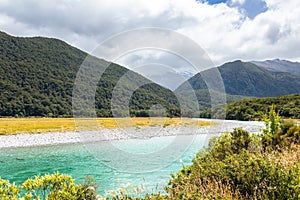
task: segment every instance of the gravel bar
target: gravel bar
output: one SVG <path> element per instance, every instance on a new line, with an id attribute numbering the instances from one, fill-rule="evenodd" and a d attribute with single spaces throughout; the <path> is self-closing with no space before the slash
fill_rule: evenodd
<path id="1" fill-rule="evenodd" d="M 56 132 L 37 134 L 18 134 L 14 135 L 0 136 L 0 148 L 24 147 L 35 146 L 54 145 L 61 144 L 80 143 L 100 141 L 118 140 L 135 139 L 148 139 L 153 137 L 157 137 L 179 135 L 211 134 L 220 134 L 226 132 L 231 131 L 235 128 L 241 127 L 246 130 L 252 133 L 259 133 L 264 126 L 264 122 L 259 122 L 253 121 L 249 122 L 228 120 L 219 120 L 205 119 L 216 123 L 216 125 L 199 127 L 194 126 L 180 127 L 169 126 L 165 127 L 146 127 L 138 128 L 116 129 L 100 129 L 96 131 L 65 132 Z M 205 120 L 204 118 L 199 120 Z"/>

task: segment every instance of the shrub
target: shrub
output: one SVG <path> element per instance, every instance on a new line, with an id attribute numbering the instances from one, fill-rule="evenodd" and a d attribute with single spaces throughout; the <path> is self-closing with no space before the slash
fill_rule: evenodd
<path id="1" fill-rule="evenodd" d="M 26 200 L 37 199 L 58 200 L 56 199 L 65 200 L 93 200 L 98 198 L 96 194 L 95 190 L 91 189 L 95 186 L 91 185 L 81 184 L 75 184 L 75 183 L 71 176 L 56 173 L 52 175 L 47 174 L 43 176 L 35 176 L 35 178 L 30 178 L 25 181 L 21 186 L 17 186 L 9 183 L 9 181 L 0 178 L 0 198 L 3 200 L 10 200 L 19 199 Z M 24 190 L 25 195 L 21 197 L 20 190 Z"/>
<path id="2" fill-rule="evenodd" d="M 5 200 L 13 200 L 17 199 L 19 192 L 20 188 L 14 184 L 11 184 L 8 180 L 4 180 L 0 178 L 0 199 Z"/>
<path id="3" fill-rule="evenodd" d="M 171 199 L 259 199 L 298 199 L 300 196 L 300 169 L 299 160 L 296 159 L 297 162 L 289 162 L 287 165 L 282 156 L 280 160 L 270 159 L 274 156 L 274 152 L 281 153 L 276 151 L 272 152 L 262 152 L 261 145 L 259 137 L 252 136 L 248 133 L 240 129 L 236 129 L 231 133 L 226 133 L 212 140 L 209 148 L 202 152 L 198 153 L 191 166 L 185 167 L 172 177 L 166 189 L 169 194 Z M 300 155 L 300 148 L 296 148 L 297 151 Z M 296 152 L 290 152 L 292 156 Z"/>

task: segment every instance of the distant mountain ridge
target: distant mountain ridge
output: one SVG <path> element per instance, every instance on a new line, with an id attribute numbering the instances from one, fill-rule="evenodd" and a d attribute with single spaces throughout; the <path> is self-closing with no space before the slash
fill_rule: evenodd
<path id="1" fill-rule="evenodd" d="M 275 60 L 257 61 L 251 61 L 252 63 L 257 65 L 258 66 L 266 69 L 270 71 L 277 72 L 287 72 L 296 75 L 300 76 L 300 63 L 298 62 L 292 62 L 287 60 L 273 59 Z"/>

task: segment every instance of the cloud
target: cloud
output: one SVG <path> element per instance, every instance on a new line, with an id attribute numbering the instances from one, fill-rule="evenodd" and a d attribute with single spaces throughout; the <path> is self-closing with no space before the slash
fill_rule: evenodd
<path id="1" fill-rule="evenodd" d="M 124 56 L 119 58 L 116 62 L 124 65 L 128 66 L 135 71 L 156 82 L 167 87 L 168 88 L 173 90 L 177 88 L 180 84 L 192 76 L 200 71 L 200 70 L 196 68 L 189 63 L 181 57 L 177 55 L 165 51 L 161 51 L 157 50 L 146 50 L 133 52 Z"/>
<path id="2" fill-rule="evenodd" d="M 90 52 L 102 41 L 114 35 L 127 30 L 144 27 L 160 27 L 170 29 L 186 35 L 196 42 L 205 50 L 216 65 L 235 59 L 254 60 L 277 58 L 296 60 L 300 58 L 299 45 L 300 26 L 299 21 L 300 16 L 300 4 L 298 0 L 289 0 L 285 1 L 277 0 L 231 0 L 231 4 L 220 1 L 210 5 L 207 1 L 182 0 L 154 0 L 150 1 L 144 0 L 117 0 L 113 1 L 107 0 L 16 0 L 12 1 L 6 0 L 0 0 L 0 29 L 11 34 L 21 36 L 34 36 L 38 35 L 59 38 L 81 49 Z M 168 65 L 172 65 L 172 59 L 167 56 L 163 59 Z M 179 62 L 173 60 L 174 66 Z M 130 67 L 130 61 L 125 64 Z"/>
<path id="3" fill-rule="evenodd" d="M 246 0 L 231 0 L 231 4 L 236 4 L 243 5 L 244 4 Z"/>

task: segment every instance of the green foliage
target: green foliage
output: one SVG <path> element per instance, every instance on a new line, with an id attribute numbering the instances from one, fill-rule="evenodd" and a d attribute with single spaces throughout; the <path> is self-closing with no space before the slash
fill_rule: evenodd
<path id="1" fill-rule="evenodd" d="M 84 199 L 85 195 L 84 194 L 84 190 L 82 186 L 83 185 L 76 185 L 71 177 L 71 176 L 62 175 L 58 173 L 53 174 L 55 175 L 46 175 L 42 177 L 41 176 L 37 176 L 33 179 L 30 178 L 23 183 L 22 186 L 26 191 L 26 196 L 31 197 L 35 198 L 34 199 L 38 198 L 51 200 L 58 199 L 66 199 L 64 200 L 71 199 Z"/>
<path id="2" fill-rule="evenodd" d="M 19 190 L 20 192 L 20 187 L 15 185 L 16 184 L 11 184 L 8 180 L 4 180 L 0 178 L 0 199 L 5 200 L 16 200 L 18 196 Z"/>
<path id="3" fill-rule="evenodd" d="M 265 125 L 265 129 L 263 129 L 262 143 L 265 150 L 269 150 L 278 149 L 285 147 L 290 147 L 291 145 L 298 144 L 300 143 L 300 126 L 296 125 L 294 121 L 290 119 L 288 120 L 281 120 L 279 114 L 275 112 L 274 106 L 272 105 L 269 112 L 264 117 Z"/>
<path id="4" fill-rule="evenodd" d="M 267 127 L 264 131 L 264 135 L 251 135 L 247 132 L 241 129 L 236 129 L 230 133 L 225 133 L 218 137 L 214 137 L 210 140 L 208 148 L 199 152 L 190 167 L 185 167 L 172 177 L 166 190 L 171 199 L 299 199 L 300 195 L 300 146 L 291 146 L 300 143 L 300 128 L 291 121 L 283 121 L 280 127 L 280 118 L 273 105 L 265 118 Z M 273 151 L 265 151 L 265 149 L 270 149 Z"/>
<path id="5" fill-rule="evenodd" d="M 213 156 L 218 158 L 221 159 L 225 157 L 227 156 L 225 155 L 237 154 L 241 152 L 243 150 L 249 150 L 249 148 L 255 144 L 251 144 L 252 140 L 250 135 L 249 132 L 243 130 L 239 128 L 238 129 L 234 129 L 234 131 L 229 133 L 225 133 L 215 141 L 210 143 L 211 148 L 211 152 Z"/>
<path id="6" fill-rule="evenodd" d="M 276 130 L 273 135 L 265 135 L 262 137 L 262 141 L 263 147 L 265 150 L 279 150 L 282 148 L 287 147 L 291 147 L 291 146 L 300 144 L 300 127 L 296 125 L 295 125 L 294 121 L 290 120 L 284 120 L 281 122 L 280 129 Z"/>
<path id="7" fill-rule="evenodd" d="M 17 186 L 9 183 L 9 181 L 4 180 L 0 179 L 0 198 L 6 200 L 16 199 L 29 200 L 33 199 L 37 199 L 58 200 L 56 199 L 65 200 L 94 200 L 98 198 L 96 194 L 96 188 L 92 185 L 88 185 L 91 183 L 95 183 L 89 181 L 83 184 L 75 184 L 75 183 L 71 176 L 56 173 L 52 175 L 48 174 L 44 176 L 36 176 L 34 179 L 30 178 L 25 181 L 21 186 Z M 21 189 L 25 194 L 21 197 L 20 193 Z"/>
<path id="8" fill-rule="evenodd" d="M 280 121 L 281 119 L 278 113 L 276 113 L 274 106 L 273 104 L 270 108 L 270 109 L 269 113 L 264 115 L 265 129 L 264 127 L 263 132 L 267 137 L 271 137 L 279 130 L 280 126 Z"/>
<path id="9" fill-rule="evenodd" d="M 226 133 L 212 140 L 209 148 L 204 151 L 199 152 L 194 160 L 192 165 L 184 168 L 170 180 L 167 190 L 171 199 L 263 199 L 298 199 L 300 192 L 300 181 L 299 177 L 300 173 L 300 166 L 299 159 L 297 163 L 292 162 L 286 166 L 286 161 L 275 161 L 271 155 L 267 153 L 263 153 L 261 149 L 261 139 L 257 136 L 252 136 L 248 133 L 240 129 L 236 129 L 231 133 Z"/>
<path id="10" fill-rule="evenodd" d="M 235 120 L 242 120 L 246 121 L 251 120 L 263 120 L 265 115 L 266 109 L 273 105 L 274 105 L 274 110 L 283 118 L 300 118 L 300 94 L 293 94 L 291 95 L 274 97 L 266 98 L 249 98 L 228 103 L 226 106 L 224 105 L 214 107 L 214 115 L 216 118 L 221 117 L 222 113 L 226 112 L 226 119 Z M 201 117 L 205 117 L 210 118 L 211 116 L 211 109 L 207 109 L 209 110 L 202 111 L 200 115 Z M 226 110 L 223 109 L 226 108 Z"/>

